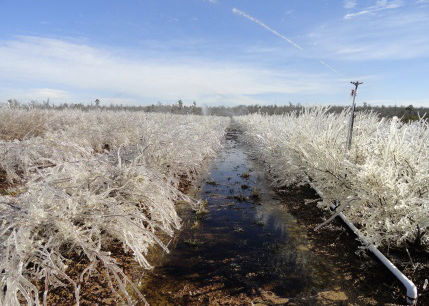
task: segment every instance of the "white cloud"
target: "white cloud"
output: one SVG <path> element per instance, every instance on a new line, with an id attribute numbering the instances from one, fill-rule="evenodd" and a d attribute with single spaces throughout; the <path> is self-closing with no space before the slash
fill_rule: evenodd
<path id="1" fill-rule="evenodd" d="M 58 103 L 67 102 L 82 102 L 82 97 L 88 100 L 88 95 L 101 97 L 100 93 L 112 99 L 120 92 L 120 98 L 152 103 L 158 101 L 175 101 L 179 99 L 189 99 L 204 102 L 218 101 L 222 99 L 226 102 L 231 101 L 250 101 L 253 97 L 269 93 L 281 95 L 305 93 L 312 94 L 327 94 L 337 90 L 332 84 L 332 78 L 325 75 L 284 72 L 255 65 L 201 58 L 187 58 L 170 55 L 168 57 L 131 59 L 125 56 L 119 56 L 102 49 L 55 39 L 36 37 L 20 37 L 15 40 L 3 42 L 0 46 L 0 79 L 8 80 L 9 84 L 16 83 L 15 88 L 22 88 L 20 96 L 6 96 L 4 90 L 0 94 L 0 100 L 9 98 L 26 99 L 55 99 Z M 44 84 L 42 89 L 33 90 L 34 84 Z"/>
<path id="2" fill-rule="evenodd" d="M 357 4 L 357 1 L 355 0 L 345 0 L 343 4 L 343 7 L 346 9 L 350 9 L 354 8 Z"/>
<path id="3" fill-rule="evenodd" d="M 394 0 L 390 1 L 386 0 L 378 0 L 374 6 L 370 6 L 365 8 L 360 11 L 353 13 L 349 13 L 344 16 L 344 19 L 351 19 L 358 16 L 365 15 L 374 14 L 378 12 L 391 9 L 395 9 L 400 7 L 403 6 L 403 2 L 400 0 Z"/>
<path id="4" fill-rule="evenodd" d="M 47 98 L 52 99 L 62 99 L 67 98 L 69 97 L 69 93 L 67 91 L 49 88 L 38 88 L 28 94 L 35 97 L 39 97 L 47 99 Z"/>
<path id="5" fill-rule="evenodd" d="M 6 95 L 10 98 L 17 98 L 18 100 L 29 101 L 34 100 L 40 102 L 49 100 L 60 101 L 64 101 L 70 99 L 71 97 L 70 93 L 67 91 L 49 88 L 28 88 L 24 91 L 14 88 L 0 88 L 2 95 Z"/>
<path id="6" fill-rule="evenodd" d="M 427 34 L 429 30 L 429 15 L 422 11 L 396 11 L 384 16 L 380 16 L 370 22 L 364 22 L 359 19 L 348 21 L 335 21 L 322 27 L 318 28 L 309 35 L 310 40 L 318 47 L 313 48 L 315 53 L 322 57 L 346 60 L 356 60 L 360 61 L 373 60 L 389 60 L 423 58 L 427 58 L 429 53 L 429 37 Z"/>
<path id="7" fill-rule="evenodd" d="M 427 8 L 429 5 L 429 0 L 417 0 L 416 3 L 420 8 Z"/>

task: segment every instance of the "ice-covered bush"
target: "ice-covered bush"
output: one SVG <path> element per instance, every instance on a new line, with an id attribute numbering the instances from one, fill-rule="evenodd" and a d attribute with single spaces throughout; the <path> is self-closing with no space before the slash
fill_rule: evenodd
<path id="1" fill-rule="evenodd" d="M 39 136 L 44 134 L 47 125 L 51 116 L 48 111 L 38 110 L 34 110 L 30 112 L 26 110 L 16 109 L 10 109 L 6 107 L 0 107 L 0 140 L 6 140 L 23 139 L 29 137 Z"/>
<path id="2" fill-rule="evenodd" d="M 54 127 L 47 125 L 43 133 L 37 136 L 0 142 L 0 152 L 2 156 L 0 167 L 14 187 L 9 189 L 9 195 L 0 197 L 0 305 L 39 304 L 40 287 L 35 286 L 35 281 L 45 283 L 41 300 L 46 303 L 49 290 L 58 286 L 73 286 L 77 304 L 85 276 L 97 267 L 102 266 L 113 291 L 120 291 L 119 295 L 126 303 L 133 304 L 127 289 L 133 286 L 109 251 L 112 243 L 120 243 L 125 251 L 132 253 L 137 263 L 146 268 L 152 267 L 145 256 L 152 245 L 157 244 L 166 250 L 160 237 L 164 235 L 171 235 L 182 225 L 174 207 L 177 200 L 193 201 L 178 190 L 180 179 L 185 174 L 189 180 L 195 179 L 219 147 L 230 119 L 210 117 L 118 112 L 88 112 L 64 111 L 51 114 L 50 123 L 64 122 L 64 126 L 58 124 Z M 88 266 L 77 279 L 70 276 L 68 270 L 69 261 L 77 255 L 86 259 Z"/>
<path id="3" fill-rule="evenodd" d="M 147 268 L 151 268 L 145 257 L 150 245 L 157 243 L 164 247 L 158 236 L 160 231 L 172 235 L 174 230 L 180 226 L 180 220 L 175 211 L 174 202 L 178 197 L 178 191 L 160 176 L 140 164 L 138 159 L 127 165 L 113 165 L 107 160 L 95 158 L 80 162 L 64 164 L 46 169 L 37 176 L 33 176 L 26 186 L 26 192 L 14 197 L 3 197 L 2 202 L 2 244 L 0 269 L 4 270 L 2 289 L 7 288 L 5 296 L 1 298 L 5 305 L 12 305 L 18 291 L 24 296 L 30 297 L 32 288 L 28 280 L 44 277 L 49 286 L 51 277 L 57 284 L 71 282 L 79 290 L 79 285 L 72 282 L 66 277 L 66 257 L 60 250 L 82 254 L 92 263 L 101 262 L 109 271 L 108 276 L 118 274 L 125 287 L 127 280 L 109 253 L 109 244 L 115 239 L 121 242 L 124 248 L 132 251 L 137 262 Z"/>
<path id="4" fill-rule="evenodd" d="M 419 237 L 425 246 L 429 248 L 429 235 L 420 236 L 429 229 L 429 139 L 428 122 L 421 121 L 404 124 L 396 118 L 389 120 L 380 119 L 373 113 L 358 113 L 355 120 L 352 147 L 349 153 L 345 150 L 345 144 L 350 114 L 346 111 L 339 114 L 329 113 L 327 108 L 304 108 L 301 112 L 278 116 L 251 115 L 235 118 L 246 131 L 247 138 L 256 148 L 266 162 L 277 185 L 288 185 L 294 183 L 304 183 L 309 177 L 324 194 L 324 200 L 318 205 L 327 208 L 335 198 L 343 203 L 351 202 L 344 212 L 352 221 L 358 225 L 368 240 L 376 245 L 388 245 L 403 246 Z"/>
<path id="5" fill-rule="evenodd" d="M 37 168 L 52 165 L 65 160 L 80 159 L 86 156 L 107 151 L 122 150 L 140 146 L 145 147 L 145 157 L 161 170 L 173 173 L 186 173 L 198 171 L 205 159 L 212 157 L 220 146 L 221 136 L 230 119 L 225 118 L 207 117 L 192 115 L 177 115 L 157 113 L 92 111 L 88 112 L 70 111 L 50 111 L 50 121 L 52 125 L 47 126 L 42 136 L 27 138 L 21 141 L 17 139 L 13 141 L 0 141 L 0 152 L 3 157 L 0 161 L 0 169 L 7 172 L 9 181 L 23 179 L 29 171 L 33 171 Z"/>

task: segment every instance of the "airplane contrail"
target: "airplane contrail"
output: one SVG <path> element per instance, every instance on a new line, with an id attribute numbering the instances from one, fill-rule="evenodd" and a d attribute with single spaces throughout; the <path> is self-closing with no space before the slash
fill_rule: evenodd
<path id="1" fill-rule="evenodd" d="M 276 35 L 283 39 L 294 46 L 295 47 L 303 51 L 304 49 L 295 43 L 291 40 L 274 30 L 259 20 L 243 12 L 236 8 L 233 8 L 232 11 L 235 15 L 236 14 L 240 15 L 258 24 L 271 32 Z"/>
<path id="2" fill-rule="evenodd" d="M 268 26 L 261 21 L 236 8 L 233 8 L 232 11 L 235 14 L 240 15 L 258 24 L 274 34 L 279 37 L 291 44 L 298 49 L 302 51 L 304 51 L 304 49 L 300 46 L 291 40 Z M 345 78 L 345 76 L 337 70 L 332 67 L 325 62 L 319 59 L 319 63 L 323 65 L 329 69 Z"/>
<path id="3" fill-rule="evenodd" d="M 328 68 L 337 73 L 341 75 L 343 74 L 341 73 L 323 61 L 321 60 L 319 60 L 319 62 Z"/>

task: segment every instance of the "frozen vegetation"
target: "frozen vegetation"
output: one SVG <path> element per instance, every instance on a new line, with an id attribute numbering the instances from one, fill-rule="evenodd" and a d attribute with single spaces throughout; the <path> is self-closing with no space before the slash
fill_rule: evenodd
<path id="1" fill-rule="evenodd" d="M 126 289 L 134 286 L 118 265 L 109 248 L 113 242 L 119 243 L 125 251 L 131 251 L 136 261 L 144 268 L 152 268 L 146 257 L 149 248 L 156 243 L 168 251 L 159 237 L 166 234 L 171 236 L 182 225 L 174 204 L 181 199 L 195 206 L 196 202 L 178 190 L 180 181 L 185 179 L 192 184 L 220 147 L 225 130 L 229 123 L 228 118 L 134 112 L 51 110 L 25 110 L 0 108 L 0 174 L 6 182 L 0 198 L 0 305 L 39 305 L 47 302 L 49 290 L 58 286 L 73 286 L 77 303 L 84 278 L 101 265 L 113 289 L 124 302 L 131 304 L 132 300 Z M 85 258 L 89 265 L 76 280 L 68 274 L 69 261 L 76 257 Z"/>
<path id="2" fill-rule="evenodd" d="M 406 247 L 411 244 L 429 249 L 429 171 L 429 137 L 428 122 L 424 120 L 416 121 L 405 124 L 395 117 L 391 119 L 381 119 L 373 113 L 362 112 L 358 113 L 355 121 L 352 148 L 349 153 L 345 149 L 350 113 L 346 111 L 339 113 L 330 113 L 328 108 L 315 107 L 288 114 L 270 116 L 255 114 L 235 118 L 246 132 L 247 138 L 266 163 L 276 185 L 281 186 L 304 183 L 309 179 L 324 193 L 324 201 L 318 204 L 321 208 L 328 208 L 333 200 L 340 200 L 345 215 L 359 227 L 369 241 L 378 246 Z"/>

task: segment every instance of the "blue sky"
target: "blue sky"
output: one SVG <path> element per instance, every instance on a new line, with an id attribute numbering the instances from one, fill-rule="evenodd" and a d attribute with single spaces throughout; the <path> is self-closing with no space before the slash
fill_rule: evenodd
<path id="1" fill-rule="evenodd" d="M 173 103 L 180 99 L 187 103 L 215 105 L 300 103 L 304 105 L 326 104 L 349 105 L 351 81 L 364 81 L 359 90 L 358 103 L 367 102 L 371 104 L 429 106 L 428 82 L 429 60 L 429 0 L 350 0 L 324 1 L 280 0 L 169 0 L 88 1 L 0 0 L 0 103 L 12 98 L 25 102 L 50 99 L 53 103 L 89 103 L 98 98 L 104 104 L 116 103 L 144 105 L 160 102 Z"/>

